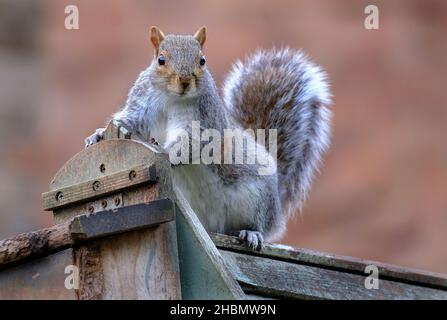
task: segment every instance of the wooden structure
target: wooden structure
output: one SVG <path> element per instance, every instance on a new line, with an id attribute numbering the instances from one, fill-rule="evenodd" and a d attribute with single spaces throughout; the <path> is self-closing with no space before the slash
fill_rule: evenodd
<path id="1" fill-rule="evenodd" d="M 216 234 L 208 235 L 182 194 L 170 180 L 169 163 L 156 147 L 132 136 L 123 128 L 111 123 L 105 133 L 105 140 L 78 153 L 61 168 L 51 183 L 50 190 L 42 195 L 44 209 L 53 211 L 55 226 L 0 241 L 0 299 L 247 299 L 295 298 L 340 299 L 447 299 L 447 276 L 397 267 L 374 262 L 326 254 L 274 244 L 267 244 L 261 252 L 254 252 L 239 242 L 237 238 Z M 374 264 L 379 270 L 379 289 L 365 288 L 365 268 Z"/>

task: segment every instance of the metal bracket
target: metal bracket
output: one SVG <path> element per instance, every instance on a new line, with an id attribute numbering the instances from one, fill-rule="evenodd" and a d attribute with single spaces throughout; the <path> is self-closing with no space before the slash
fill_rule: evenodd
<path id="1" fill-rule="evenodd" d="M 87 204 L 86 207 L 85 212 L 82 212 L 82 214 L 90 214 L 105 210 L 111 210 L 123 207 L 123 194 L 119 193 L 93 201 L 92 202 Z"/>

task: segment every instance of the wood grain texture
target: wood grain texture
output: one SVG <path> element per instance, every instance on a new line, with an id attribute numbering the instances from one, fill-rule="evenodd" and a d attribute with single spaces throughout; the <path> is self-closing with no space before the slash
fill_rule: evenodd
<path id="1" fill-rule="evenodd" d="M 272 259 L 229 251 L 221 250 L 222 255 L 229 265 L 232 271 L 246 292 L 272 297 L 304 299 L 352 299 L 356 300 L 365 299 L 447 299 L 447 291 L 417 286 L 379 278 L 379 289 L 368 289 L 364 286 L 366 275 L 360 275 L 306 265 Z"/>
<path id="2" fill-rule="evenodd" d="M 4 268 L 13 263 L 22 260 L 49 254 L 49 253 L 66 248 L 74 243 L 73 239 L 68 231 L 71 222 L 66 223 L 28 233 L 21 234 L 11 238 L 0 241 L 0 269 Z"/>
<path id="3" fill-rule="evenodd" d="M 65 163 L 56 174 L 50 185 L 50 191 L 81 183 L 99 177 L 123 171 L 136 166 L 153 164 L 156 156 L 141 142 L 133 140 L 121 139 L 111 139 L 102 141 L 87 148 L 82 150 Z M 101 172 L 101 164 L 103 164 L 105 169 Z"/>
<path id="4" fill-rule="evenodd" d="M 212 234 L 211 236 L 216 246 L 221 249 L 227 250 L 279 260 L 289 261 L 296 263 L 312 265 L 325 268 L 364 275 L 365 267 L 369 265 L 374 265 L 378 267 L 380 278 L 411 283 L 418 285 L 425 286 L 447 290 L 447 275 L 397 266 L 378 262 L 314 251 L 309 249 L 297 248 L 279 244 L 266 244 L 261 252 L 254 251 L 242 244 L 238 238 L 219 234 Z"/>
<path id="5" fill-rule="evenodd" d="M 104 140 L 117 139 L 121 138 L 122 139 L 131 139 L 132 135 L 131 134 L 127 129 L 123 127 L 115 120 L 111 120 L 105 130 L 103 134 L 103 138 Z"/>
<path id="6" fill-rule="evenodd" d="M 165 224 L 154 228 L 136 231 L 124 234 L 107 239 L 102 239 L 98 241 L 100 248 L 100 258 L 102 269 L 98 276 L 103 279 L 103 290 L 101 299 L 181 299 L 181 290 L 179 276 L 176 238 L 171 237 L 172 229 L 176 226 L 172 224 Z"/>
<path id="7" fill-rule="evenodd" d="M 104 278 L 102 270 L 101 250 L 98 241 L 94 241 L 80 246 L 73 251 L 73 260 L 79 271 L 79 287 L 76 291 L 77 299 L 82 300 L 101 300 L 104 294 Z"/>
<path id="8" fill-rule="evenodd" d="M 98 234 L 116 233 L 112 230 L 124 227 L 128 230 L 140 229 L 139 225 L 144 225 L 145 229 L 125 233 L 111 237 L 99 239 L 77 249 L 75 253 L 81 273 L 81 288 L 79 292 L 79 299 L 181 299 L 179 277 L 175 222 L 165 223 L 173 220 L 175 215 L 173 202 L 166 199 L 160 199 L 147 204 L 138 204 L 125 207 L 120 209 L 121 212 L 126 211 L 120 216 L 108 213 L 107 220 L 90 218 L 99 215 L 81 216 L 74 219 L 79 222 L 77 229 L 78 239 L 86 239 L 97 238 Z M 133 206 L 151 214 L 147 215 L 129 210 Z M 163 220 L 163 225 L 154 226 L 154 222 L 158 225 Z"/>
<path id="9" fill-rule="evenodd" d="M 75 217 L 70 224 L 69 231 L 73 238 L 79 241 L 83 241 L 100 237 L 156 226 L 174 220 L 175 216 L 175 205 L 170 199 L 160 199 L 149 203 L 142 203 L 128 206 L 113 210 L 104 211 L 93 214 Z"/>
<path id="10" fill-rule="evenodd" d="M 100 239 L 88 243 L 75 250 L 75 261 L 80 271 L 80 287 L 78 291 L 78 298 L 82 300 L 127 300 L 168 299 L 181 299 L 181 294 L 179 280 L 179 273 L 176 252 L 176 239 L 167 238 L 171 232 L 172 224 L 127 233 L 108 238 Z"/>
<path id="11" fill-rule="evenodd" d="M 163 157 L 152 152 L 145 142 L 123 139 L 113 139 L 102 141 L 88 148 L 84 149 L 74 156 L 57 172 L 50 185 L 50 192 L 89 181 L 94 181 L 108 175 L 126 171 L 134 167 L 155 165 L 156 169 L 156 178 L 162 180 L 160 184 L 151 185 L 144 185 L 134 188 L 122 191 L 123 192 L 115 191 L 111 195 L 121 195 L 123 201 L 121 205 L 137 204 L 137 201 L 146 202 L 150 200 L 161 198 L 168 198 L 170 187 L 166 180 L 170 180 L 170 176 L 163 173 L 168 169 Z M 77 215 L 86 213 L 89 206 L 94 205 L 95 201 L 93 200 L 88 202 L 68 206 L 54 210 L 54 223 L 61 223 L 68 220 Z M 133 192 L 137 192 L 145 194 L 143 198 L 139 196 L 135 198 L 141 200 L 133 200 Z M 105 199 L 102 195 L 99 200 Z M 169 190 L 165 190 L 167 185 Z"/>
<path id="12" fill-rule="evenodd" d="M 72 205 L 81 202 L 85 202 L 95 198 L 102 197 L 113 193 L 117 193 L 129 188 L 137 186 L 144 183 L 152 183 L 156 182 L 155 167 L 147 164 L 143 164 L 138 166 L 128 168 L 119 172 L 104 176 L 97 177 L 83 182 L 44 193 L 42 194 L 43 206 L 43 210 L 53 210 Z"/>

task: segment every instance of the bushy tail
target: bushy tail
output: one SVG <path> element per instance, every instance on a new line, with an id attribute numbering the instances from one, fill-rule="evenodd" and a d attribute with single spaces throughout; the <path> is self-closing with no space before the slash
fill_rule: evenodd
<path id="1" fill-rule="evenodd" d="M 279 189 L 283 210 L 288 217 L 298 210 L 301 210 L 314 176 L 320 165 L 322 156 L 328 148 L 330 140 L 330 124 L 331 112 L 328 108 L 331 96 L 325 72 L 313 63 L 301 52 L 286 48 L 281 50 L 259 51 L 245 60 L 236 62 L 225 82 L 223 92 L 226 107 L 234 119 L 240 123 L 242 127 L 254 129 L 277 129 L 277 158 Z"/>

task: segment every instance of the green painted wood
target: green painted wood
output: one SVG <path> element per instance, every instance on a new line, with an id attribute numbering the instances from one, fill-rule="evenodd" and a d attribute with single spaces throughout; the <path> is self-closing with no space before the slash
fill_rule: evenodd
<path id="1" fill-rule="evenodd" d="M 379 289 L 366 289 L 365 284 L 366 275 L 361 275 L 340 271 L 332 270 L 315 266 L 305 265 L 224 250 L 219 250 L 233 273 L 246 292 L 258 295 L 282 298 L 309 299 L 335 299 L 339 300 L 346 299 L 353 300 L 364 299 L 447 299 L 447 291 L 443 290 L 430 288 L 394 281 L 379 278 Z"/>
<path id="2" fill-rule="evenodd" d="M 174 187 L 177 197 L 177 204 L 179 208 L 176 212 L 177 235 L 179 258 L 181 286 L 182 290 L 182 298 L 187 300 L 196 299 L 245 299 L 245 295 L 241 288 L 226 265 L 220 254 L 188 203 L 179 190 Z"/>
<path id="3" fill-rule="evenodd" d="M 300 264 L 305 264 L 335 270 L 362 275 L 364 275 L 366 267 L 372 265 L 377 267 L 381 278 L 394 281 L 447 290 L 447 275 L 427 271 L 387 264 L 375 261 L 367 260 L 351 257 L 332 254 L 301 248 L 296 248 L 281 244 L 265 243 L 261 251 L 254 251 L 245 245 L 236 237 L 219 234 L 211 234 L 211 237 L 216 246 L 220 249 L 228 250 L 251 255 L 261 256 L 271 259 L 287 261 Z"/>

